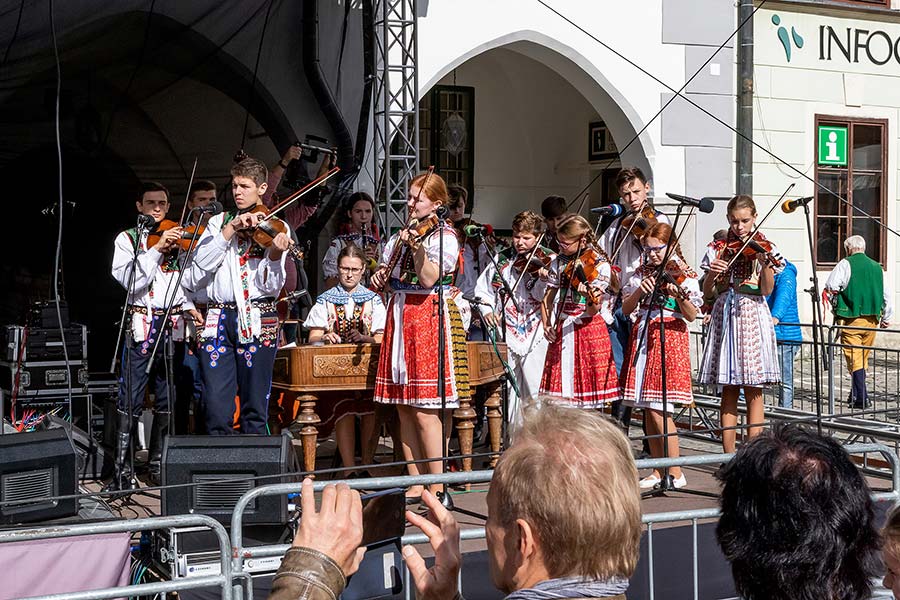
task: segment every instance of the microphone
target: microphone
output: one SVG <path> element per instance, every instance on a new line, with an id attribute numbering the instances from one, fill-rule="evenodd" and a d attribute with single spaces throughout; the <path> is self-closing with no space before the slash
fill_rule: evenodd
<path id="1" fill-rule="evenodd" d="M 493 234 L 493 228 L 489 225 L 478 225 L 470 224 L 463 227 L 463 230 L 466 236 L 474 237 Z"/>
<path id="2" fill-rule="evenodd" d="M 436 216 L 441 220 L 445 220 L 449 215 L 449 209 L 443 205 L 439 205 L 435 211 Z"/>
<path id="3" fill-rule="evenodd" d="M 783 212 L 788 214 L 794 212 L 798 207 L 806 205 L 814 199 L 813 195 L 812 196 L 804 197 L 793 200 L 789 200 L 782 203 L 781 207 Z"/>
<path id="4" fill-rule="evenodd" d="M 668 197 L 681 203 L 698 208 L 699 212 L 704 213 L 711 213 L 714 209 L 714 202 L 708 198 L 698 199 L 671 193 L 665 193 Z"/>
<path id="5" fill-rule="evenodd" d="M 137 219 L 137 228 L 149 229 L 153 227 L 156 223 L 155 218 L 151 215 L 140 214 Z"/>
<path id="6" fill-rule="evenodd" d="M 590 209 L 590 212 L 602 216 L 618 217 L 620 215 L 624 213 L 624 208 L 619 204 L 612 204 L 602 207 L 594 208 Z"/>
<path id="7" fill-rule="evenodd" d="M 474 297 L 463 296 L 463 299 L 471 304 L 476 305 L 480 305 L 488 307 L 493 308 L 492 304 L 483 301 Z"/>
<path id="8" fill-rule="evenodd" d="M 201 207 L 196 207 L 192 210 L 208 214 L 212 216 L 222 213 L 224 209 L 223 205 L 217 200 L 212 200 L 208 205 Z"/>
<path id="9" fill-rule="evenodd" d="M 305 296 L 309 296 L 307 289 L 301 289 L 287 294 L 282 298 L 275 303 L 288 302 L 292 302 L 296 300 Z"/>

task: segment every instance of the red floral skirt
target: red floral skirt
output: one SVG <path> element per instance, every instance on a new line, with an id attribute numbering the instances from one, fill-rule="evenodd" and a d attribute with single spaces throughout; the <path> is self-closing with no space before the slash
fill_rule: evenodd
<path id="1" fill-rule="evenodd" d="M 680 318 L 666 317 L 665 322 L 666 350 L 666 380 L 662 379 L 660 332 L 659 319 L 653 319 L 650 324 L 648 333 L 641 338 L 641 320 L 634 324 L 631 335 L 628 352 L 623 367 L 622 383 L 624 390 L 623 399 L 630 405 L 640 408 L 647 408 L 661 411 L 663 407 L 663 389 L 665 389 L 668 406 L 667 410 L 671 411 L 675 405 L 691 404 L 693 400 L 691 373 L 689 332 L 685 321 Z M 635 365 L 634 354 L 639 346 L 642 350 Z"/>
<path id="2" fill-rule="evenodd" d="M 606 324 L 598 312 L 590 319 L 575 324 L 569 328 L 563 327 L 563 332 L 548 348 L 540 390 L 540 394 L 560 397 L 559 403 L 584 408 L 601 408 L 620 398 L 618 379 Z M 571 386 L 563 384 L 564 380 L 571 381 Z M 570 358 L 565 358 L 564 353 L 568 353 Z"/>

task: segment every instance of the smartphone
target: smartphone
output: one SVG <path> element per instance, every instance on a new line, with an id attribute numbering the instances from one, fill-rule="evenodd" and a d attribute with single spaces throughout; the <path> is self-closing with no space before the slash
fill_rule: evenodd
<path id="1" fill-rule="evenodd" d="M 361 498 L 363 505 L 363 536 L 362 545 L 368 548 L 377 547 L 392 542 L 399 541 L 405 532 L 406 524 L 405 512 L 406 508 L 405 497 L 405 490 L 401 488 L 392 488 L 364 495 Z"/>

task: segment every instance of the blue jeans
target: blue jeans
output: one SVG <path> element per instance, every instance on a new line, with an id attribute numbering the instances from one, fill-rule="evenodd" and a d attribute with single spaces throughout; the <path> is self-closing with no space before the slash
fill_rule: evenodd
<path id="1" fill-rule="evenodd" d="M 780 406 L 783 408 L 792 408 L 793 402 L 793 365 L 796 354 L 800 351 L 801 347 L 800 343 L 790 342 L 778 342 L 778 352 L 781 364 L 782 384 L 780 388 Z"/>

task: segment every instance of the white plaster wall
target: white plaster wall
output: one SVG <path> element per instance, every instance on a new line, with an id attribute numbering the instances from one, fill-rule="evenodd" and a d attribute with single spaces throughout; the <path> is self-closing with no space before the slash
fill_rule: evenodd
<path id="1" fill-rule="evenodd" d="M 617 143 L 623 147 L 660 109 L 660 96 L 666 89 L 537 2 L 523 2 L 515 0 L 431 0 L 419 22 L 418 60 L 420 93 L 424 93 L 459 65 L 491 49 L 514 44 L 515 50 L 539 61 L 571 84 L 607 123 Z M 684 83 L 684 46 L 661 43 L 661 0 L 643 0 L 639 2 L 554 0 L 551 5 L 598 38 L 676 89 Z M 657 189 L 677 190 L 684 188 L 684 148 L 660 145 L 660 126 L 658 120 L 650 124 L 637 143 L 625 153 L 624 162 L 648 166 Z M 588 168 L 565 168 L 546 181 L 535 180 L 533 194 L 548 182 L 559 189 L 573 189 L 586 180 Z M 498 183 L 502 170 L 493 174 L 476 173 L 476 184 L 506 189 L 501 195 L 509 194 L 511 182 Z M 582 124 L 584 131 L 578 135 L 572 156 L 586 156 L 586 124 Z M 561 152 L 552 162 L 568 166 L 568 152 Z M 543 97 L 529 100 L 540 106 L 553 91 L 549 89 Z M 511 147 L 514 137 L 506 144 L 502 138 L 495 144 Z M 534 162 L 528 167 L 540 169 L 542 163 Z M 486 95 L 476 90 L 476 101 Z M 465 84 L 457 71 L 457 84 Z M 572 127 L 576 134 L 581 123 Z"/>
<path id="2" fill-rule="evenodd" d="M 462 64 L 455 72 L 456 84 L 475 87 L 475 218 L 508 229 L 513 215 L 528 208 L 539 212 L 541 201 L 549 194 L 560 194 L 570 200 L 588 184 L 587 139 L 588 124 L 600 118 L 591 104 L 554 71 L 530 58 L 508 49 L 493 49 Z M 453 75 L 449 74 L 439 83 L 449 85 L 453 83 Z"/>
<path id="3" fill-rule="evenodd" d="M 848 66 L 834 60 L 831 64 L 818 60 L 818 26 L 825 23 L 843 31 L 846 27 L 889 31 L 895 38 L 900 32 L 900 18 L 867 22 L 864 15 L 837 13 L 788 12 L 780 7 L 776 10 L 760 9 L 755 16 L 755 69 L 754 140 L 811 179 L 815 179 L 815 115 L 826 115 L 885 119 L 888 123 L 887 208 L 885 223 L 896 229 L 898 210 L 898 115 L 900 104 L 900 65 L 894 63 L 880 67 L 862 62 Z M 754 151 L 754 197 L 760 212 L 765 213 L 779 198 L 789 184 L 796 183 L 788 198 L 814 195 L 815 184 L 757 147 Z M 777 209 L 764 226 L 765 233 L 781 248 L 782 252 L 798 268 L 798 289 L 809 287 L 812 268 L 805 225 L 801 210 L 788 215 Z M 898 237 L 888 232 L 886 236 L 886 286 L 893 291 L 895 308 L 898 300 Z M 794 49 L 790 64 L 776 35 L 777 28 L 772 22 L 772 14 L 779 14 L 782 26 L 793 27 L 805 38 L 804 49 Z M 800 321 L 808 323 L 812 320 L 812 308 L 808 296 L 799 292 Z M 819 271 L 820 285 L 824 284 L 829 271 Z M 825 323 L 831 323 L 830 315 L 826 315 Z"/>

